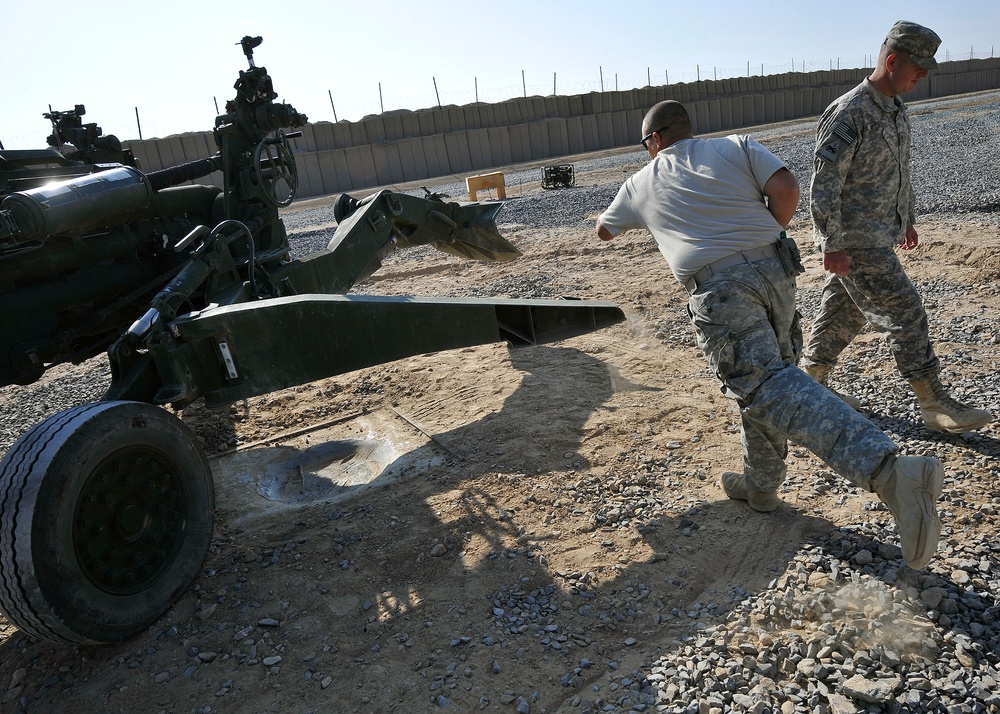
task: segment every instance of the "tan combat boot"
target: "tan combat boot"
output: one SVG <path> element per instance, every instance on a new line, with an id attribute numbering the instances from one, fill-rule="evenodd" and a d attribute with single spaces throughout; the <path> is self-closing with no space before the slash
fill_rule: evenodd
<path id="1" fill-rule="evenodd" d="M 930 429 L 958 434 L 978 429 L 992 422 L 994 417 L 989 411 L 968 406 L 951 396 L 940 382 L 938 376 L 921 381 L 911 381 L 910 385 L 918 397 L 924 423 Z"/>
<path id="2" fill-rule="evenodd" d="M 861 404 L 859 399 L 851 395 L 842 394 L 829 387 L 828 382 L 829 375 L 832 367 L 823 365 L 813 365 L 804 368 L 804 371 L 811 377 L 829 390 L 853 409 L 858 410 Z"/>
<path id="3" fill-rule="evenodd" d="M 920 569 L 926 566 L 936 550 L 941 530 L 941 524 L 936 509 L 936 503 L 942 492 L 944 475 L 942 465 L 936 458 L 919 456 L 897 457 L 892 471 L 873 483 L 874 491 L 891 512 L 896 522 L 903 558 L 911 568 Z"/>
<path id="4" fill-rule="evenodd" d="M 720 484 L 729 498 L 747 501 L 752 509 L 762 512 L 770 512 L 775 510 L 780 502 L 775 492 L 762 491 L 752 488 L 748 483 L 743 473 L 725 472 L 721 475 Z"/>

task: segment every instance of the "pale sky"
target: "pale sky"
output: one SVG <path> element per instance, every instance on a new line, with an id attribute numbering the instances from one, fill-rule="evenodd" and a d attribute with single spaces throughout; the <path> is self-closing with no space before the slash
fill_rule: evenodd
<path id="1" fill-rule="evenodd" d="M 126 1 L 2 0 L 0 7 L 0 83 L 0 141 L 6 149 L 43 148 L 51 127 L 41 114 L 85 104 L 85 119 L 124 140 L 139 138 L 138 115 L 143 139 L 211 129 L 217 112 L 234 95 L 233 84 L 247 63 L 237 42 L 246 34 L 264 38 L 254 55 L 256 64 L 268 69 L 279 97 L 316 121 L 352 120 L 384 110 L 423 108 L 480 101 L 492 102 L 527 95 L 574 94 L 606 90 L 697 80 L 756 74 L 803 70 L 864 66 L 871 62 L 892 22 L 905 18 L 933 28 L 943 39 L 938 60 L 1000 56 L 1000 4 L 996 0 L 883 2 L 841 0 L 837 2 L 725 0 L 680 3 L 669 0 L 513 0 L 490 2 L 463 0 L 352 2 L 325 0 L 221 2 L 217 0 Z"/>

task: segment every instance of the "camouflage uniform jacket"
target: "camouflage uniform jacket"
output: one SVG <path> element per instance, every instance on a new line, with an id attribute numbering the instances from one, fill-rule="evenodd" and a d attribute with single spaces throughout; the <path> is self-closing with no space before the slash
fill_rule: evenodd
<path id="1" fill-rule="evenodd" d="M 913 225 L 915 200 L 910 178 L 910 124 L 904 103 L 897 97 L 888 97 L 878 92 L 866 78 L 862 83 L 833 102 L 822 115 L 818 127 L 810 194 L 810 202 L 816 246 L 823 252 L 867 248 L 884 248 L 898 245 L 908 226 Z"/>

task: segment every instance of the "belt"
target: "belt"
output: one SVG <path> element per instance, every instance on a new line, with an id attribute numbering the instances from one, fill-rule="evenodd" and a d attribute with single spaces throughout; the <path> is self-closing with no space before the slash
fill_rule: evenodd
<path id="1" fill-rule="evenodd" d="M 744 263 L 753 263 L 765 259 L 778 257 L 777 248 L 777 242 L 763 247 L 737 253 L 721 258 L 703 267 L 683 283 L 689 294 L 694 293 L 697 288 L 712 276 L 728 268 Z"/>

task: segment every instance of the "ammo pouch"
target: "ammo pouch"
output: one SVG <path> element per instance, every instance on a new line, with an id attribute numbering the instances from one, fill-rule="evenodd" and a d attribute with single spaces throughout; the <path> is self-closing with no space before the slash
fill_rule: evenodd
<path id="1" fill-rule="evenodd" d="M 793 278 L 798 275 L 803 273 L 805 269 L 802 264 L 800 252 L 794 240 L 788 237 L 783 230 L 776 245 L 776 252 L 781 262 L 786 275 Z"/>

